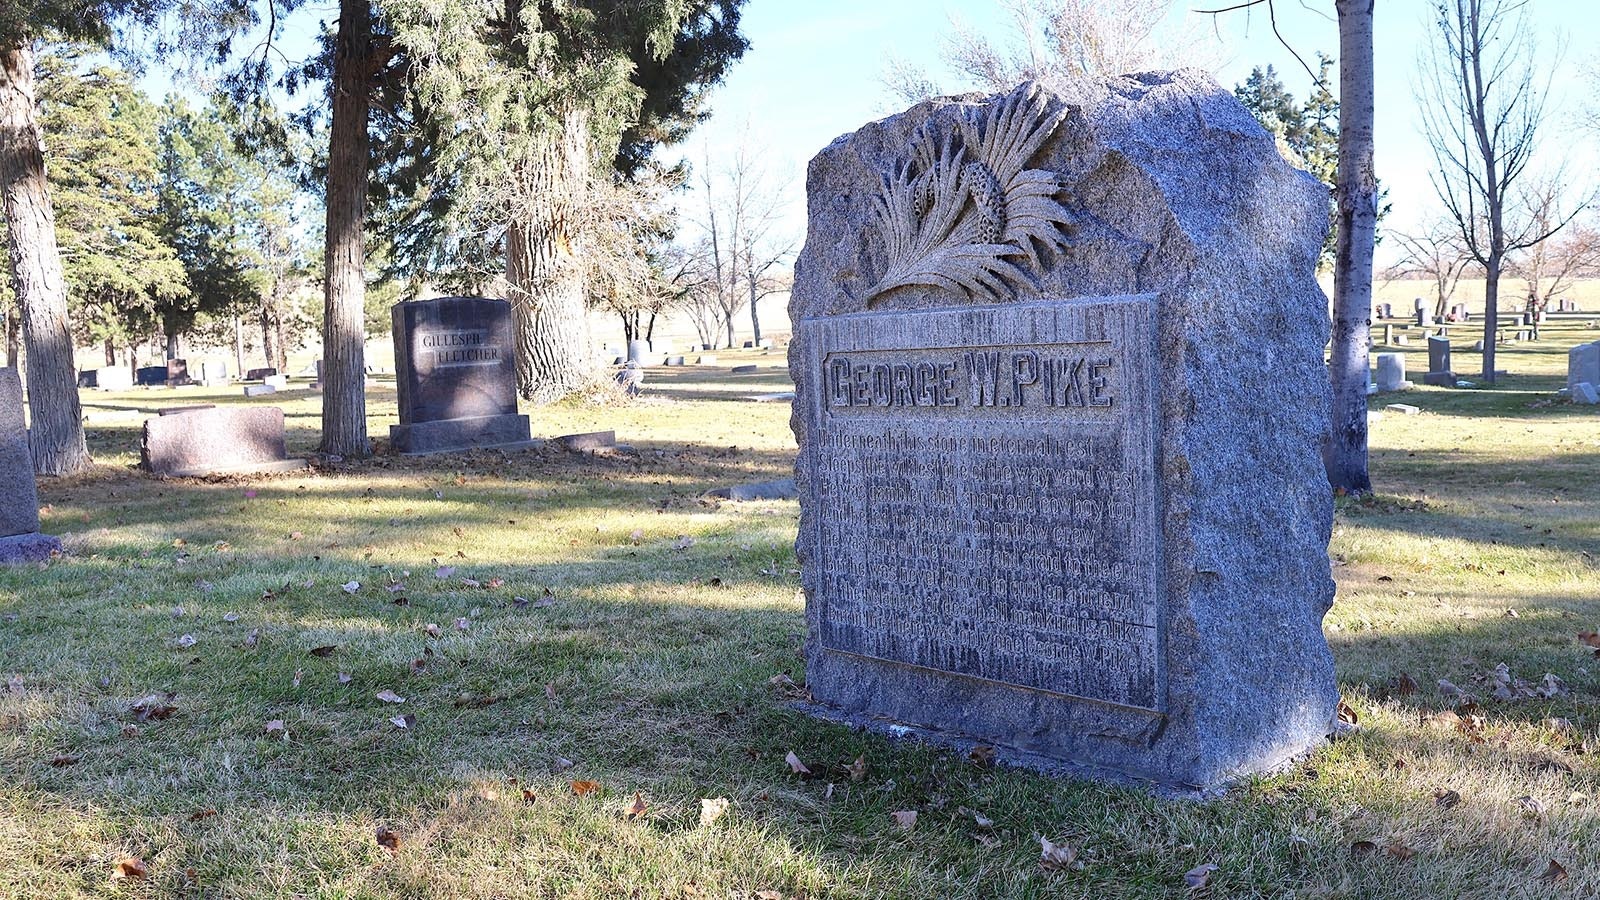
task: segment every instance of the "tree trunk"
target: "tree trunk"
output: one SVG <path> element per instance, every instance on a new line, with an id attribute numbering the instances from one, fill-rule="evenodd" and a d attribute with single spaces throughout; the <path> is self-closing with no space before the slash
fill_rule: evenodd
<path id="1" fill-rule="evenodd" d="M 20 312 L 13 306 L 6 311 L 4 325 L 4 336 L 7 367 L 19 367 L 21 362 L 20 355 Z"/>
<path id="2" fill-rule="evenodd" d="M 513 224 L 507 230 L 507 277 L 511 287 L 517 340 L 517 370 L 520 396 L 538 404 L 553 403 L 588 385 L 594 379 L 588 361 L 583 282 L 574 260 L 560 248 L 551 228 L 535 229 L 526 224 Z"/>
<path id="3" fill-rule="evenodd" d="M 260 313 L 260 323 L 262 338 L 263 355 L 267 366 L 277 368 L 275 347 L 269 312 L 264 306 Z M 282 369 L 278 370 L 282 375 Z"/>
<path id="4" fill-rule="evenodd" d="M 31 448 L 36 472 L 48 475 L 65 475 L 84 470 L 91 464 L 84 437 L 74 361 L 74 349 L 68 325 L 67 300 L 46 176 L 41 133 L 35 117 L 35 80 L 31 43 L 0 46 L 0 185 L 7 228 L 14 293 L 21 313 L 21 327 L 27 347 L 26 378 L 31 415 Z"/>
<path id="5" fill-rule="evenodd" d="M 735 348 L 734 316 L 730 313 L 724 320 L 726 332 L 727 349 L 731 350 Z"/>
<path id="6" fill-rule="evenodd" d="M 644 340 L 648 343 L 653 341 L 653 333 L 657 318 L 657 312 L 653 310 L 650 313 L 645 333 Z"/>
<path id="7" fill-rule="evenodd" d="M 748 276 L 750 296 L 750 314 L 753 330 L 753 341 L 758 348 L 761 341 L 761 333 L 757 307 L 758 303 L 757 290 L 757 282 L 753 272 Z"/>
<path id="8" fill-rule="evenodd" d="M 243 328 L 242 316 L 235 316 L 233 321 L 234 329 L 234 346 L 236 369 L 236 377 L 242 379 L 246 370 L 245 363 Z"/>
<path id="9" fill-rule="evenodd" d="M 111 337 L 104 338 L 103 347 L 105 366 L 112 367 L 116 365 L 115 346 L 115 342 Z"/>
<path id="10" fill-rule="evenodd" d="M 1368 470 L 1367 387 L 1370 379 L 1368 358 L 1377 200 L 1374 154 L 1373 0 L 1336 0 L 1340 34 L 1340 79 L 1341 121 L 1336 191 L 1339 218 L 1335 266 L 1335 283 L 1330 370 L 1332 402 L 1329 436 L 1323 453 L 1330 486 L 1337 492 L 1355 495 L 1369 494 L 1372 489 Z"/>
<path id="11" fill-rule="evenodd" d="M 557 401 L 593 383 L 597 376 L 589 351 L 588 326 L 585 311 L 585 278 L 574 244 L 571 197 L 587 189 L 590 168 L 587 118 L 581 110 L 571 109 L 563 117 L 563 127 L 519 163 L 518 188 L 525 199 L 519 215 L 507 229 L 507 282 L 515 316 L 518 384 L 521 397 L 540 404 Z"/>
<path id="12" fill-rule="evenodd" d="M 168 329 L 165 333 L 165 355 L 168 360 L 179 358 L 182 356 L 180 336 L 175 325 L 169 323 Z"/>
<path id="13" fill-rule="evenodd" d="M 369 120 L 371 45 L 371 21 L 368 0 L 341 0 L 334 64 L 333 103 L 326 198 L 325 265 L 325 309 L 323 333 L 323 380 L 322 451 L 330 455 L 359 458 L 371 454 L 367 432 L 364 361 L 364 220 L 369 162 Z"/>
<path id="14" fill-rule="evenodd" d="M 1495 373 L 1498 330 L 1498 284 L 1502 262 L 1500 255 L 1496 253 L 1491 253 L 1485 264 L 1485 322 L 1481 377 L 1485 384 L 1495 384 Z"/>

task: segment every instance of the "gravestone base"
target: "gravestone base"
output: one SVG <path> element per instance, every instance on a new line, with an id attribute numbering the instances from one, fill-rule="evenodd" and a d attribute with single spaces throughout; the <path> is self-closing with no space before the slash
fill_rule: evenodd
<path id="1" fill-rule="evenodd" d="M 517 449 L 540 446 L 544 442 L 531 440 L 530 422 L 526 414 L 473 417 L 396 425 L 390 427 L 391 444 L 398 453 L 416 455 L 472 449 Z"/>
<path id="2" fill-rule="evenodd" d="M 232 476 L 278 474 L 303 470 L 310 466 L 307 460 L 298 458 L 247 464 L 207 466 L 174 469 L 166 473 L 169 477 L 194 478 L 213 476 Z"/>
<path id="3" fill-rule="evenodd" d="M 1424 373 L 1423 380 L 1424 384 L 1432 386 L 1455 387 L 1458 379 L 1454 372 L 1443 371 L 1441 372 L 1430 372 Z"/>
<path id="4" fill-rule="evenodd" d="M 38 533 L 31 533 L 4 537 L 0 537 L 0 565 L 11 565 L 38 562 L 50 559 L 53 554 L 61 552 L 62 546 L 60 540 L 54 536 Z"/>

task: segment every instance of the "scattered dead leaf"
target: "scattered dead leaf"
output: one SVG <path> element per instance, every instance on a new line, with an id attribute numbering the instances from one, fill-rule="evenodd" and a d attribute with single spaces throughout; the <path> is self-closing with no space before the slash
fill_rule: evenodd
<path id="1" fill-rule="evenodd" d="M 1347 703 L 1341 699 L 1338 705 L 1337 712 L 1337 718 L 1340 723 L 1352 727 L 1359 727 L 1359 717 L 1353 708 Z"/>
<path id="2" fill-rule="evenodd" d="M 1044 871 L 1053 872 L 1082 866 L 1076 862 L 1078 854 L 1076 849 L 1067 843 L 1058 844 L 1054 843 L 1047 838 L 1040 836 L 1041 848 L 1040 866 Z"/>
<path id="3" fill-rule="evenodd" d="M 116 861 L 110 876 L 112 880 L 144 880 L 148 874 L 145 863 L 137 857 L 125 857 Z"/>
<path id="4" fill-rule="evenodd" d="M 860 755 L 847 769 L 848 773 L 852 782 L 861 782 L 867 773 L 867 765 L 864 755 Z"/>
<path id="5" fill-rule="evenodd" d="M 701 798 L 699 823 L 700 827 L 707 827 L 725 814 L 731 802 L 726 798 Z"/>
<path id="6" fill-rule="evenodd" d="M 624 811 L 624 818 L 630 821 L 638 819 L 644 816 L 648 809 L 648 805 L 643 799 L 642 792 L 636 791 L 633 801 Z"/>
<path id="7" fill-rule="evenodd" d="M 1560 883 L 1566 881 L 1569 877 L 1568 871 L 1556 859 L 1550 859 L 1547 868 L 1535 880 L 1542 882 L 1552 884 Z"/>
<path id="8" fill-rule="evenodd" d="M 791 769 L 793 774 L 808 776 L 812 774 L 810 770 L 793 751 L 789 751 L 786 755 L 785 760 Z"/>
<path id="9" fill-rule="evenodd" d="M 321 658 L 325 658 L 334 654 L 338 650 L 338 645 L 326 645 L 313 648 L 306 652 L 310 655 Z"/>
<path id="10" fill-rule="evenodd" d="M 342 590 L 348 594 L 355 594 L 361 589 L 361 584 L 357 581 L 351 581 L 341 585 Z"/>
<path id="11" fill-rule="evenodd" d="M 1386 847 L 1385 852 L 1389 856 L 1400 861 L 1405 861 L 1410 859 L 1416 855 L 1416 851 L 1398 840 L 1394 840 Z"/>
<path id="12" fill-rule="evenodd" d="M 981 767 L 989 768 L 995 764 L 996 752 L 992 746 L 979 744 L 974 746 L 967 756 L 968 760 Z"/>
<path id="13" fill-rule="evenodd" d="M 71 766 L 76 764 L 81 760 L 80 756 L 68 754 L 59 754 L 50 759 L 50 766 L 57 768 L 61 768 Z"/>
<path id="14" fill-rule="evenodd" d="M 177 707 L 168 702 L 171 696 L 164 698 L 159 695 L 149 695 L 136 701 L 131 708 L 139 721 L 158 721 L 168 719 L 177 712 Z"/>
<path id="15" fill-rule="evenodd" d="M 397 729 L 404 730 L 408 730 L 416 723 L 416 718 L 414 714 L 407 713 L 403 715 L 398 715 L 390 718 L 389 720 Z"/>
<path id="16" fill-rule="evenodd" d="M 1415 694 L 1419 688 L 1418 684 L 1408 673 L 1401 673 L 1398 678 L 1396 691 L 1399 696 L 1409 696 Z"/>
<path id="17" fill-rule="evenodd" d="M 401 841 L 400 835 L 383 825 L 378 825 L 375 832 L 375 837 L 377 844 L 393 853 L 398 851 Z"/>
<path id="18" fill-rule="evenodd" d="M 599 782 L 590 780 L 573 780 L 571 783 L 571 788 L 574 794 L 578 796 L 585 796 L 597 792 L 600 788 Z"/>
<path id="19" fill-rule="evenodd" d="M 275 719 L 265 722 L 264 731 L 268 736 L 276 735 L 286 739 L 287 735 L 285 720 L 280 719 Z"/>
<path id="20" fill-rule="evenodd" d="M 426 623 L 422 629 L 429 637 L 438 638 L 441 636 L 441 631 L 439 627 L 436 623 Z"/>
<path id="21" fill-rule="evenodd" d="M 572 760 L 558 756 L 551 762 L 549 767 L 552 773 L 559 773 L 573 768 L 575 764 Z"/>
<path id="22" fill-rule="evenodd" d="M 186 633 L 176 639 L 175 643 L 178 647 L 186 649 L 192 647 L 197 643 L 197 639 L 192 634 Z"/>
<path id="23" fill-rule="evenodd" d="M 1208 886 L 1210 877 L 1220 868 L 1215 864 L 1208 863 L 1194 868 L 1184 874 L 1185 884 L 1191 889 L 1197 890 Z"/>
<path id="24" fill-rule="evenodd" d="M 1461 803 L 1462 798 L 1458 791 L 1442 788 L 1436 788 L 1433 794 L 1436 805 L 1441 808 L 1448 809 L 1453 808 Z"/>
<path id="25" fill-rule="evenodd" d="M 1517 801 L 1522 814 L 1526 818 L 1536 822 L 1542 819 L 1546 808 L 1543 803 L 1530 795 L 1519 797 Z"/>
<path id="26" fill-rule="evenodd" d="M 383 702 L 397 704 L 401 704 L 406 702 L 405 698 L 401 697 L 391 690 L 386 689 L 375 694 L 376 698 Z"/>
<path id="27" fill-rule="evenodd" d="M 914 810 L 903 810 L 899 811 L 895 811 L 890 814 L 897 826 L 903 830 L 907 830 L 913 827 L 917 820 L 918 812 Z"/>

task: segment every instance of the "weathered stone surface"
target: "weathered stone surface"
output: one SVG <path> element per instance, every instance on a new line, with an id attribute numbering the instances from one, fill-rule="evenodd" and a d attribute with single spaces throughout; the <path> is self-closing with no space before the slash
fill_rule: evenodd
<path id="1" fill-rule="evenodd" d="M 1588 383 L 1592 385 L 1600 385 L 1600 340 L 1575 346 L 1569 350 L 1567 385 L 1570 390 L 1580 383 Z"/>
<path id="2" fill-rule="evenodd" d="M 39 527 L 38 505 L 34 470 L 24 412 L 23 393 L 17 368 L 0 368 L 0 538 L 37 532 Z"/>
<path id="3" fill-rule="evenodd" d="M 157 475 L 183 477 L 209 474 L 282 469 L 286 459 L 283 411 L 274 406 L 192 408 L 175 415 L 163 415 L 145 420 L 141 444 L 141 461 L 144 468 Z"/>
<path id="4" fill-rule="evenodd" d="M 1406 379 L 1405 355 L 1398 353 L 1384 353 L 1374 355 L 1376 370 L 1376 381 L 1380 391 L 1393 391 L 1404 390 L 1412 386 Z"/>
<path id="5" fill-rule="evenodd" d="M 511 304 L 503 300 L 479 297 L 444 297 L 392 306 L 400 424 L 391 428 L 391 442 L 400 453 L 423 453 L 527 442 L 530 438 L 528 418 L 517 414 L 515 352 Z"/>
<path id="6" fill-rule="evenodd" d="M 1600 402 L 1600 391 L 1597 391 L 1597 387 L 1587 382 L 1578 382 L 1571 390 L 1571 396 L 1574 403 L 1585 405 L 1594 405 Z"/>
<path id="7" fill-rule="evenodd" d="M 501 415 L 452 419 L 390 426 L 391 443 L 396 451 L 408 454 L 429 454 L 459 450 L 532 446 L 542 443 L 530 439 L 530 423 L 527 415 Z"/>
<path id="8" fill-rule="evenodd" d="M 149 367 L 142 367 L 137 370 L 135 379 L 137 384 L 143 386 L 165 385 L 167 378 L 168 370 L 166 366 L 151 366 Z"/>
<path id="9" fill-rule="evenodd" d="M 1385 405 L 1385 411 L 1403 415 L 1415 415 L 1420 414 L 1421 410 L 1418 406 L 1396 403 Z"/>
<path id="10" fill-rule="evenodd" d="M 1429 372 L 1437 373 L 1452 371 L 1451 358 L 1451 345 L 1448 338 L 1428 336 Z"/>
<path id="11" fill-rule="evenodd" d="M 748 364 L 731 367 L 731 374 L 756 374 L 761 371 L 761 367 L 756 364 Z"/>
<path id="12" fill-rule="evenodd" d="M 1458 380 L 1457 376 L 1453 372 L 1447 371 L 1431 371 L 1423 374 L 1423 383 L 1432 386 L 1436 386 L 1453 387 L 1457 386 Z"/>
<path id="13" fill-rule="evenodd" d="M 267 384 L 250 384 L 243 387 L 243 393 L 245 397 L 251 397 L 262 396 L 276 393 L 278 389 L 275 386 Z"/>
<path id="14" fill-rule="evenodd" d="M 278 374 L 276 368 L 267 367 L 255 368 L 247 370 L 245 376 L 245 380 L 261 380 L 269 376 Z"/>
<path id="15" fill-rule="evenodd" d="M 1330 329 L 1314 270 L 1327 222 L 1327 190 L 1281 161 L 1271 137 L 1225 89 L 1187 71 L 1119 78 L 1082 106 L 1064 105 L 1047 94 L 934 100 L 838 139 L 810 163 L 808 241 L 798 261 L 790 308 L 801 524 L 797 546 L 808 600 L 807 684 L 821 714 L 880 728 L 896 723 L 943 742 L 983 741 L 1016 761 L 1194 791 L 1282 765 L 1321 742 L 1333 726 L 1337 693 L 1321 621 L 1334 595 L 1327 552 L 1333 512 L 1320 452 L 1330 398 L 1322 351 Z"/>
<path id="16" fill-rule="evenodd" d="M 39 562 L 49 559 L 54 554 L 62 551 L 62 545 L 59 539 L 52 535 L 37 533 L 30 533 L 0 537 L 0 565 L 12 565 Z"/>
<path id="17" fill-rule="evenodd" d="M 602 432 L 579 433 L 560 436 L 553 438 L 552 442 L 569 451 L 578 452 L 598 452 L 615 450 L 617 446 L 614 431 L 600 431 Z"/>

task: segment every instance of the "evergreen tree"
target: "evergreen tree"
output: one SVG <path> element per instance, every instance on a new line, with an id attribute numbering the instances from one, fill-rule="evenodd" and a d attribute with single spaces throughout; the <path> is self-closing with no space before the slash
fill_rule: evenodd
<path id="1" fill-rule="evenodd" d="M 131 345 L 145 333 L 156 304 L 174 302 L 187 292 L 184 268 L 156 225 L 157 189 L 157 109 L 133 85 L 129 74 L 104 65 L 83 72 L 79 53 L 65 48 L 39 57 L 39 115 L 53 158 L 48 178 L 56 215 L 56 237 L 62 250 L 74 337 L 81 343 L 104 346 L 107 366 L 116 364 L 115 349 Z"/>

